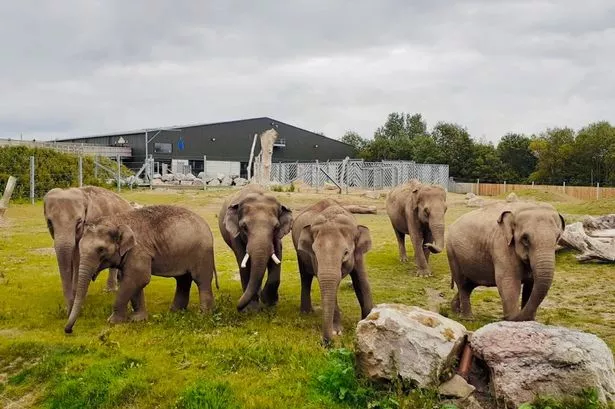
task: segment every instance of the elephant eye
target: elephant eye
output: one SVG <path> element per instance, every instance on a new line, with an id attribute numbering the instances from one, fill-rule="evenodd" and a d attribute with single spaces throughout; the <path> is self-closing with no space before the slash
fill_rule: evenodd
<path id="1" fill-rule="evenodd" d="M 430 212 L 429 208 L 425 207 L 424 210 L 425 215 L 429 216 Z"/>
<path id="2" fill-rule="evenodd" d="M 97 249 L 97 251 L 100 255 L 101 254 L 104 252 L 105 248 L 103 246 L 99 246 Z"/>
<path id="3" fill-rule="evenodd" d="M 526 233 L 524 233 L 521 237 L 521 242 L 524 246 L 528 247 L 530 243 L 529 242 L 529 235 Z"/>

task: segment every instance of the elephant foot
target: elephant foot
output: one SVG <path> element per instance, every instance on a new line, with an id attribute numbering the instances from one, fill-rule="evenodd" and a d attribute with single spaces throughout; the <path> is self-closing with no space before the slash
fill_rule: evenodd
<path id="1" fill-rule="evenodd" d="M 400 262 L 402 263 L 406 263 L 408 262 L 408 258 L 407 255 L 404 255 L 400 257 Z"/>
<path id="2" fill-rule="evenodd" d="M 136 322 L 143 321 L 147 320 L 148 316 L 148 315 L 147 311 L 140 311 L 131 315 L 130 320 L 132 322 Z"/>
<path id="3" fill-rule="evenodd" d="M 312 306 L 306 307 L 302 306 L 300 309 L 300 312 L 303 314 L 310 314 L 314 313 L 314 308 L 313 310 Z"/>
<path id="4" fill-rule="evenodd" d="M 259 302 L 255 300 L 252 300 L 248 305 L 241 310 L 242 313 L 257 312 L 261 310 L 261 306 Z"/>
<path id="5" fill-rule="evenodd" d="M 118 288 L 115 286 L 108 286 L 103 289 L 103 292 L 107 293 L 111 293 L 116 292 Z"/>
<path id="6" fill-rule="evenodd" d="M 125 316 L 121 316 L 117 314 L 113 313 L 107 320 L 109 324 L 116 324 L 126 322 L 126 318 Z"/>
<path id="7" fill-rule="evenodd" d="M 474 317 L 472 313 L 470 312 L 465 312 L 460 313 L 460 318 L 467 321 L 474 321 Z"/>
<path id="8" fill-rule="evenodd" d="M 430 269 L 428 268 L 426 269 L 418 269 L 416 273 L 416 276 L 419 277 L 431 277 L 432 275 L 432 273 Z"/>
<path id="9" fill-rule="evenodd" d="M 334 322 L 332 327 L 332 331 L 334 336 L 341 336 L 343 331 L 343 327 L 341 323 L 342 322 Z"/>

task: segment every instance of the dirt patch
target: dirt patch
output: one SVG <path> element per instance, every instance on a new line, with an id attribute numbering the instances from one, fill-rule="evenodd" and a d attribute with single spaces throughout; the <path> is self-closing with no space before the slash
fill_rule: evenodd
<path id="1" fill-rule="evenodd" d="M 30 252 L 34 254 L 41 255 L 55 255 L 55 252 L 54 248 L 50 248 L 39 248 L 31 249 Z"/>
<path id="2" fill-rule="evenodd" d="M 0 329 L 0 338 L 14 338 L 24 333 L 20 330 L 15 328 L 9 328 L 7 329 Z"/>

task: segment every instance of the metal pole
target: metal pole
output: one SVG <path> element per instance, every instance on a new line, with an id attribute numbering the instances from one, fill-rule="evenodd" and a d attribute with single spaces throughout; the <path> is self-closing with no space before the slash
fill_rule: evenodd
<path id="1" fill-rule="evenodd" d="M 596 199 L 599 199 L 600 197 L 600 184 L 598 181 L 596 185 L 597 186 L 596 189 Z"/>
<path id="2" fill-rule="evenodd" d="M 34 156 L 30 156 L 30 194 L 31 204 L 34 204 L 35 192 L 35 160 Z"/>
<path id="3" fill-rule="evenodd" d="M 207 159 L 205 154 L 203 157 L 204 161 L 203 168 L 203 185 L 204 189 L 202 190 L 207 190 L 206 180 L 207 178 Z"/>
<path id="4" fill-rule="evenodd" d="M 79 187 L 82 187 L 83 185 L 83 159 L 82 155 L 79 155 L 78 159 L 79 177 Z"/>
<path id="5" fill-rule="evenodd" d="M 147 164 L 148 156 L 148 131 L 146 130 L 144 135 L 145 141 L 145 157 L 144 164 Z M 146 167 L 145 171 L 146 175 L 146 179 L 147 177 L 149 180 L 149 176 L 147 166 Z"/>
<path id="6" fill-rule="evenodd" d="M 117 189 L 119 193 L 121 190 L 120 184 L 121 170 L 121 159 L 119 153 L 116 158 L 117 162 L 117 168 L 118 172 L 117 177 Z"/>
<path id="7" fill-rule="evenodd" d="M 95 155 L 94 158 L 94 175 L 97 180 L 98 177 L 98 155 Z"/>
<path id="8" fill-rule="evenodd" d="M 319 184 L 320 172 L 320 168 L 318 158 L 316 161 L 316 188 L 317 194 L 319 191 Z"/>
<path id="9" fill-rule="evenodd" d="M 564 180 L 563 185 L 563 193 L 567 192 L 566 191 L 566 183 Z"/>

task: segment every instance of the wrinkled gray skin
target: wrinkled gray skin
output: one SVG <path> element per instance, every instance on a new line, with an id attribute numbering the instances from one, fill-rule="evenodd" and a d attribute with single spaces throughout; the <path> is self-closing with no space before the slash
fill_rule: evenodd
<path id="1" fill-rule="evenodd" d="M 362 319 L 368 315 L 372 308 L 372 297 L 363 255 L 371 248 L 371 239 L 369 229 L 357 223 L 353 215 L 330 198 L 318 202 L 304 210 L 298 215 L 293 223 L 292 232 L 293 243 L 297 253 L 301 282 L 301 311 L 305 313 L 312 312 L 311 287 L 313 276 L 317 277 L 320 289 L 323 314 L 322 338 L 325 345 L 329 345 L 333 335 L 338 335 L 342 333 L 341 313 L 337 300 L 337 292 L 341 281 L 345 276 L 350 275 L 356 295 L 360 305 Z"/>
<path id="2" fill-rule="evenodd" d="M 129 202 L 107 189 L 90 186 L 85 186 L 81 188 L 71 188 L 65 189 L 55 188 L 49 191 L 44 197 L 44 214 L 49 231 L 54 242 L 54 246 L 62 283 L 62 287 L 68 314 L 71 310 L 75 294 L 79 263 L 79 242 L 83 233 L 83 227 L 85 223 L 102 216 L 125 212 L 133 209 Z M 115 291 L 117 282 L 117 269 L 110 269 L 107 284 L 107 291 Z"/>
<path id="3" fill-rule="evenodd" d="M 226 198 L 220 210 L 218 219 L 221 235 L 228 246 L 233 250 L 239 267 L 243 293 L 237 305 L 238 310 L 259 310 L 259 297 L 265 305 L 272 306 L 278 302 L 278 290 L 280 283 L 281 264 L 276 263 L 275 258 L 282 261 L 282 238 L 289 233 L 293 219 L 291 210 L 278 202 L 276 198 L 259 185 L 249 185 Z M 266 268 L 268 271 L 267 282 L 260 292 Z M 245 267 L 240 267 L 246 254 L 250 257 L 246 260 Z"/>
<path id="4" fill-rule="evenodd" d="M 452 302 L 452 309 L 466 319 L 472 318 L 470 296 L 473 289 L 478 286 L 497 286 L 503 304 L 504 320 L 517 321 L 530 321 L 535 319 L 536 311 L 550 289 L 554 274 L 556 245 L 565 227 L 564 219 L 550 204 L 525 202 L 491 204 L 463 215 L 448 228 L 447 253 L 451 274 L 451 289 L 456 283 L 458 291 Z M 519 298 L 522 289 L 521 311 L 519 307 Z"/>
<path id="5" fill-rule="evenodd" d="M 428 261 L 431 253 L 439 253 L 444 249 L 445 219 L 445 214 L 447 210 L 446 197 L 446 192 L 442 187 L 434 185 L 424 185 L 416 179 L 412 180 L 391 190 L 386 200 L 386 210 L 392 224 L 397 239 L 401 263 L 408 261 L 405 245 L 405 234 L 409 235 L 413 245 L 417 270 L 417 276 L 431 276 L 432 274 Z"/>
<path id="6" fill-rule="evenodd" d="M 213 248 L 213 235 L 207 223 L 194 212 L 178 206 L 158 205 L 146 207 L 122 214 L 103 217 L 85 226 L 84 233 L 79 245 L 81 255 L 79 269 L 79 276 L 75 301 L 68 321 L 65 327 L 65 332 L 70 334 L 80 312 L 91 280 L 97 273 L 106 268 L 112 267 L 120 269 L 120 284 L 109 323 L 117 323 L 126 321 L 127 304 L 130 300 L 134 311 L 130 321 L 138 321 L 147 319 L 143 289 L 149 282 L 152 275 L 175 278 L 177 285 L 171 311 L 185 309 L 188 304 L 191 285 L 193 280 L 199 288 L 200 308 L 202 312 L 210 312 L 214 305 L 212 286 L 212 277 L 216 275 Z"/>

